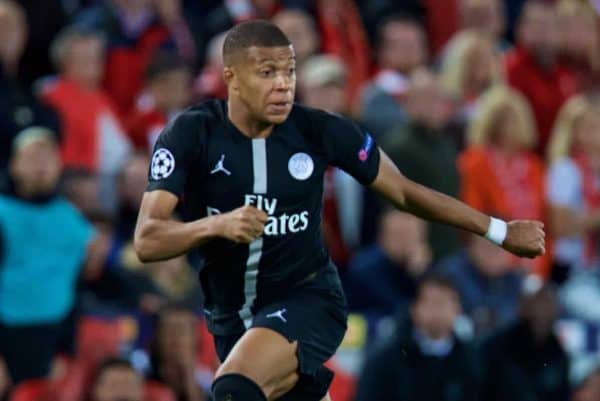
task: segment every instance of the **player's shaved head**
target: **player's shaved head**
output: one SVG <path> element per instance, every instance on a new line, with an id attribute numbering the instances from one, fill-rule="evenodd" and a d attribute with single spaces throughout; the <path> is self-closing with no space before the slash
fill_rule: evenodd
<path id="1" fill-rule="evenodd" d="M 291 42 L 281 30 L 277 26 L 270 22 L 265 20 L 256 20 L 238 24 L 229 31 L 225 39 L 223 47 L 223 60 L 225 66 L 229 66 L 235 63 L 239 56 L 253 46 L 260 47 L 273 47 L 290 46 Z"/>

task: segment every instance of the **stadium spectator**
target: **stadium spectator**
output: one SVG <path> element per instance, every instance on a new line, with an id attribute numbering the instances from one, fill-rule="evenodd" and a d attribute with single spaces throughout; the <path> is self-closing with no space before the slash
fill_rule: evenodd
<path id="1" fill-rule="evenodd" d="M 270 20 L 283 31 L 293 44 L 295 53 L 297 70 L 300 70 L 308 58 L 316 54 L 320 47 L 320 40 L 318 31 L 316 29 L 316 24 L 311 15 L 304 11 L 297 9 L 287 9 L 279 12 Z"/>
<path id="2" fill-rule="evenodd" d="M 10 377 L 4 360 L 0 354 L 0 401 L 8 401 L 8 396 L 10 391 L 11 383 Z"/>
<path id="3" fill-rule="evenodd" d="M 180 0 L 155 1 L 147 0 L 107 0 L 82 11 L 74 20 L 77 25 L 101 32 L 106 36 L 107 52 L 103 86 L 116 105 L 119 115 L 125 117 L 135 104 L 135 100 L 143 86 L 144 72 L 156 48 L 168 48 L 177 51 L 182 58 L 190 63 L 195 57 L 195 45 L 182 15 Z"/>
<path id="4" fill-rule="evenodd" d="M 469 147 L 460 155 L 459 164 L 461 179 L 461 198 L 469 205 L 496 216 L 508 219 L 518 218 L 531 219 L 545 219 L 544 170 L 543 162 L 532 150 L 536 142 L 535 127 L 527 100 L 517 92 L 504 86 L 496 86 L 485 93 L 480 102 L 478 113 L 469 126 L 467 139 Z M 514 265 L 533 266 L 539 274 L 546 274 L 547 259 L 538 258 L 533 261 L 522 259 Z"/>
<path id="5" fill-rule="evenodd" d="M 583 267 L 596 267 L 600 261 L 600 254 L 598 248 L 597 232 L 600 227 L 600 192 L 596 184 L 600 171 L 598 167 L 600 162 L 600 104 L 579 96 L 569 100 L 561 110 L 553 131 L 549 146 L 549 158 L 550 166 L 547 177 L 547 197 L 550 208 L 550 227 L 556 240 L 554 256 L 554 273 L 562 280 L 572 270 Z"/>
<path id="6" fill-rule="evenodd" d="M 348 264 L 352 247 L 357 245 L 360 234 L 359 228 L 354 224 L 345 224 L 344 219 L 348 218 L 352 221 L 361 221 L 361 209 L 357 206 L 362 204 L 363 188 L 352 178 L 337 168 L 329 167 L 325 173 L 324 184 L 324 201 L 322 227 L 325 242 L 333 261 L 343 270 Z M 346 96 L 347 74 L 346 67 L 339 58 L 329 55 L 319 55 L 310 57 L 298 71 L 298 93 L 307 107 L 319 108 L 334 113 L 345 115 L 350 113 L 348 100 Z"/>
<path id="7" fill-rule="evenodd" d="M 184 62 L 175 54 L 159 51 L 152 58 L 147 68 L 145 76 L 145 88 L 137 100 L 133 113 L 128 123 L 128 133 L 136 147 L 148 152 L 152 149 L 159 133 L 170 120 L 191 103 L 192 93 L 192 79 L 191 72 Z"/>
<path id="8" fill-rule="evenodd" d="M 196 34 L 200 47 L 198 54 L 202 57 L 207 54 L 207 50 L 204 46 L 209 43 L 212 38 L 219 34 L 228 30 L 238 23 L 254 19 L 269 19 L 275 15 L 280 8 L 280 0 L 226 0 L 218 2 L 221 3 L 207 14 L 202 21 L 202 26 L 195 29 Z M 204 65 L 205 60 L 201 59 L 199 65 Z"/>
<path id="9" fill-rule="evenodd" d="M 479 368 L 474 350 L 469 345 L 464 343 L 453 334 L 453 328 L 460 311 L 459 295 L 451 282 L 444 278 L 433 276 L 423 280 L 419 286 L 416 299 L 410 310 L 411 322 L 403 326 L 391 337 L 378 347 L 368 356 L 359 379 L 356 401 L 390 400 L 448 401 L 452 400 L 471 401 L 479 400 L 480 381 L 478 372 Z"/>
<path id="10" fill-rule="evenodd" d="M 386 141 L 380 142 L 382 147 L 404 175 L 413 180 L 451 196 L 457 196 L 459 192 L 459 175 L 456 164 L 457 156 L 456 147 L 451 138 L 448 126 L 452 113 L 449 97 L 443 89 L 437 76 L 426 70 L 419 70 L 412 75 L 405 103 L 410 122 L 395 128 L 386 135 Z M 429 242 L 435 260 L 455 251 L 459 245 L 458 233 L 452 228 L 434 223 L 429 223 Z"/>
<path id="11" fill-rule="evenodd" d="M 462 125 L 466 125 L 477 114 L 479 102 L 482 94 L 493 85 L 502 82 L 502 67 L 499 56 L 492 43 L 488 38 L 473 30 L 466 30 L 457 34 L 447 48 L 442 64 L 441 71 L 442 82 L 445 88 L 454 98 L 458 105 L 456 120 Z M 464 145 L 461 140 L 458 147 L 462 149 Z"/>
<path id="12" fill-rule="evenodd" d="M 531 104 L 537 127 L 537 153 L 543 157 L 554 120 L 563 102 L 576 91 L 576 82 L 572 73 L 558 64 L 557 60 L 559 45 L 556 13 L 552 3 L 541 0 L 528 0 L 523 7 L 519 20 L 517 31 L 517 42 L 515 48 L 505 54 L 506 77 L 509 84 L 523 94 Z"/>
<path id="13" fill-rule="evenodd" d="M 505 30 L 505 23 L 504 6 L 502 0 L 460 0 L 459 8 L 460 30 L 474 30 L 482 36 L 487 37 L 498 51 L 504 51 L 511 47 L 509 43 L 502 38 Z"/>
<path id="14" fill-rule="evenodd" d="M 64 136 L 61 152 L 63 164 L 68 168 L 82 168 L 99 174 L 100 183 L 101 205 L 107 210 L 113 210 L 115 201 L 114 177 L 128 157 L 131 146 L 114 110 L 112 103 L 100 86 L 103 72 L 104 52 L 104 44 L 102 38 L 97 33 L 76 27 L 68 27 L 59 34 L 53 43 L 51 51 L 53 60 L 60 72 L 60 77 L 45 84 L 40 97 L 60 114 L 64 128 Z"/>
<path id="15" fill-rule="evenodd" d="M 107 251 L 107 239 L 99 235 L 94 237 L 94 231 L 71 204 L 55 193 L 60 173 L 59 151 L 52 134 L 45 128 L 32 127 L 19 134 L 14 142 L 10 167 L 13 191 L 0 197 L 0 225 L 2 229 L 2 259 L 0 263 L 0 354 L 4 356 L 13 382 L 18 383 L 26 379 L 43 377 L 48 374 L 51 362 L 63 339 L 72 335 L 66 328 L 75 304 L 75 287 L 79 276 L 99 270 Z"/>
<path id="16" fill-rule="evenodd" d="M 400 16 L 392 16 L 382 21 L 377 31 L 376 44 L 376 59 L 379 70 L 368 87 L 364 89 L 361 99 L 361 105 L 360 118 L 378 141 L 392 128 L 407 121 L 402 105 L 402 102 L 408 88 L 411 73 L 426 63 L 427 56 L 425 35 L 422 27 L 416 21 Z"/>
<path id="17" fill-rule="evenodd" d="M 598 15 L 589 3 L 580 1 L 562 0 L 557 3 L 557 9 L 561 44 L 560 51 L 562 56 L 561 61 L 574 71 L 578 84 L 579 90 L 588 93 L 598 92 L 600 88 L 600 31 L 598 23 Z"/>
<path id="18" fill-rule="evenodd" d="M 550 284 L 544 284 L 537 277 L 531 276 L 525 280 L 521 300 L 518 320 L 486 340 L 482 347 L 486 362 L 483 399 L 487 401 L 520 401 L 524 400 L 539 401 L 569 401 L 570 391 L 568 378 L 569 365 L 567 356 L 553 330 L 559 312 L 555 290 Z"/>
<path id="19" fill-rule="evenodd" d="M 352 0 L 315 0 L 317 22 L 321 39 L 321 50 L 326 53 L 334 55 L 340 58 L 348 68 L 347 94 L 351 111 L 358 111 L 360 90 L 370 77 L 371 55 L 368 39 L 358 8 Z"/>
<path id="20" fill-rule="evenodd" d="M 91 389 L 89 401 L 144 401 L 144 380 L 142 376 L 134 370 L 133 366 L 128 361 L 114 358 L 104 360 L 98 368 Z"/>
<path id="21" fill-rule="evenodd" d="M 19 4 L 11 0 L 0 0 L 0 175 L 4 181 L 8 164 L 12 141 L 18 132 L 29 126 L 35 125 L 48 127 L 55 132 L 59 132 L 59 120 L 54 112 L 40 104 L 30 91 L 21 85 L 18 80 L 18 70 L 23 52 L 26 44 L 28 27 L 24 10 Z"/>
<path id="22" fill-rule="evenodd" d="M 24 86 L 29 87 L 38 79 L 55 73 L 54 67 L 50 59 L 48 50 L 52 41 L 56 35 L 68 22 L 67 16 L 65 10 L 65 2 L 61 0 L 28 0 L 26 1 L 19 1 L 25 12 L 28 25 L 27 42 L 19 65 L 18 72 L 19 80 Z"/>
<path id="23" fill-rule="evenodd" d="M 381 217 L 378 240 L 377 244 L 373 245 L 358 252 L 351 262 L 348 271 L 348 291 L 349 307 L 353 310 L 359 310 L 381 317 L 402 311 L 406 312 L 416 293 L 417 281 L 429 266 L 431 255 L 427 242 L 427 226 L 423 221 L 411 215 L 390 208 L 383 213 Z"/>
<path id="24" fill-rule="evenodd" d="M 85 216 L 89 219 L 92 216 L 102 214 L 102 207 L 100 201 L 100 188 L 98 175 L 84 168 L 78 169 L 71 168 L 64 171 L 62 176 L 61 191 L 64 196 Z"/>
<path id="25" fill-rule="evenodd" d="M 176 395 L 178 401 L 203 401 L 209 398 L 210 386 L 214 373 L 213 367 L 203 365 L 197 361 L 198 351 L 196 337 L 196 327 L 197 319 L 195 315 L 186 309 L 175 307 L 168 307 L 160 313 L 152 353 L 152 365 L 153 369 L 152 378 L 170 387 Z"/>
<path id="26" fill-rule="evenodd" d="M 462 309 L 472 322 L 475 336 L 479 337 L 489 334 L 508 323 L 516 319 L 522 277 L 513 266 L 514 259 L 506 252 L 496 247 L 485 239 L 475 236 L 470 236 L 467 248 L 442 260 L 435 268 L 436 272 L 451 279 L 455 284 L 460 295 Z"/>
<path id="27" fill-rule="evenodd" d="M 196 97 L 205 100 L 215 98 L 226 99 L 227 95 L 227 89 L 224 81 L 222 78 L 223 63 L 222 52 L 223 45 L 227 32 L 222 32 L 211 39 L 208 44 L 206 51 L 206 61 L 200 73 L 194 83 L 194 90 Z"/>

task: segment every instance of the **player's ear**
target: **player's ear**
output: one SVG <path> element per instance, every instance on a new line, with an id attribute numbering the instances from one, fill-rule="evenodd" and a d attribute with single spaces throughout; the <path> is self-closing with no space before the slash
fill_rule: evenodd
<path id="1" fill-rule="evenodd" d="M 223 79 L 227 86 L 233 90 L 237 90 L 236 74 L 233 68 L 229 66 L 225 66 L 223 70 Z"/>

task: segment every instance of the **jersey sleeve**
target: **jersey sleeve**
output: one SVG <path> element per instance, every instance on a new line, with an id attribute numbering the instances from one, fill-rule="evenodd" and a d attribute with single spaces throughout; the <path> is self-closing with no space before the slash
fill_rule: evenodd
<path id="1" fill-rule="evenodd" d="M 369 133 L 354 122 L 344 117 L 329 113 L 323 113 L 322 117 L 322 126 L 324 138 L 324 144 L 330 164 L 340 168 L 352 176 L 363 185 L 369 185 L 374 181 L 378 173 L 380 157 L 379 149 L 373 138 Z"/>
<path id="2" fill-rule="evenodd" d="M 183 113 L 166 126 L 160 134 L 154 146 L 153 152 L 148 172 L 148 185 L 145 191 L 161 190 L 165 190 L 170 192 L 179 197 L 183 194 L 187 177 L 189 173 L 189 169 L 193 159 L 199 149 L 198 136 L 195 131 L 202 129 L 198 120 L 191 115 Z"/>

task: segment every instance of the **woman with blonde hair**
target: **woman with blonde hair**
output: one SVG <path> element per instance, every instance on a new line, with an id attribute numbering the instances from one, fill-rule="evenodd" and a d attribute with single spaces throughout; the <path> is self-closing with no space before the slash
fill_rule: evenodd
<path id="1" fill-rule="evenodd" d="M 476 109 L 477 99 L 492 85 L 502 82 L 502 68 L 499 55 L 491 39 L 480 32 L 472 30 L 465 30 L 456 34 L 448 46 L 442 65 L 442 82 L 445 88 L 461 105 L 459 116 L 466 120 L 472 117 Z"/>
<path id="2" fill-rule="evenodd" d="M 549 145 L 548 155 L 550 166 L 547 177 L 547 196 L 550 212 L 549 219 L 551 231 L 557 240 L 555 246 L 555 268 L 567 273 L 571 268 L 597 266 L 600 261 L 599 235 L 600 225 L 600 102 L 580 95 L 571 99 L 563 106 L 556 121 Z"/>
<path id="3" fill-rule="evenodd" d="M 543 163 L 533 151 L 536 141 L 536 134 L 531 110 L 526 99 L 514 90 L 501 84 L 490 89 L 482 96 L 477 114 L 469 125 L 467 135 L 468 146 L 459 157 L 458 165 L 461 176 L 461 197 L 468 204 L 493 215 L 508 219 L 518 218 L 533 219 L 542 219 L 544 215 Z M 547 264 L 544 258 L 533 260 L 533 266 L 539 274 L 544 274 L 544 269 Z M 531 265 L 524 261 L 520 265 Z"/>
<path id="4" fill-rule="evenodd" d="M 594 91 L 600 89 L 600 32 L 597 13 L 587 0 L 559 0 L 556 5 L 558 20 L 558 28 L 560 32 L 560 49 L 562 62 L 574 72 L 577 79 L 580 90 L 585 91 Z"/>

